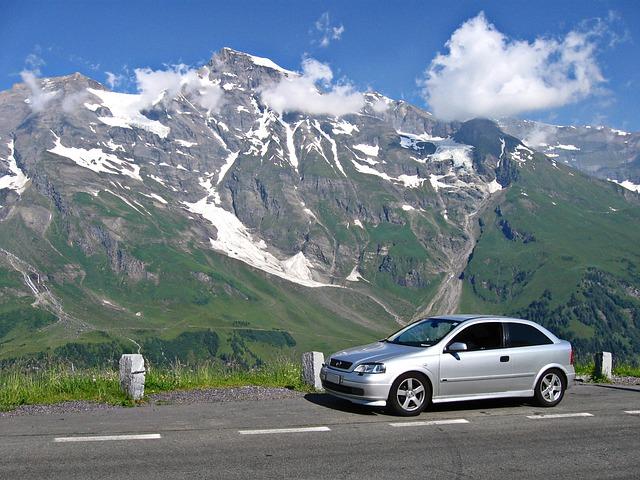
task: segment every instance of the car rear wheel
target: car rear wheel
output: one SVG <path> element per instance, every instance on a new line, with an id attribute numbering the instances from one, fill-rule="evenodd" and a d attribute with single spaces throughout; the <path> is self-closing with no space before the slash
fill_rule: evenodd
<path id="1" fill-rule="evenodd" d="M 566 387 L 566 380 L 564 375 L 559 369 L 551 369 L 544 372 L 538 381 L 535 390 L 535 400 L 538 405 L 544 407 L 552 407 L 558 404 L 563 398 Z"/>
<path id="2" fill-rule="evenodd" d="M 401 416 L 414 416 L 420 414 L 431 400 L 431 388 L 429 383 L 425 376 L 416 372 L 408 372 L 398 377 L 393 384 L 390 390 L 387 404 L 394 413 Z"/>

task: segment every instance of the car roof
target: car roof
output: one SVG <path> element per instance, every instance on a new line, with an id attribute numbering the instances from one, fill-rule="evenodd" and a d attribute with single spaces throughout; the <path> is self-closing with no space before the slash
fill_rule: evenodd
<path id="1" fill-rule="evenodd" d="M 449 315 L 441 315 L 430 317 L 431 318 L 463 322 L 471 320 L 485 318 L 489 318 L 503 320 L 522 320 L 515 318 L 509 317 L 496 315 L 476 314 L 453 314 Z"/>

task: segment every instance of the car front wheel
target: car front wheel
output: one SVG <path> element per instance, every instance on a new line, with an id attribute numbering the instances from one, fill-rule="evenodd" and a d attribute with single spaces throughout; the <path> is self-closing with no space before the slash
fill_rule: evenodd
<path id="1" fill-rule="evenodd" d="M 562 372 L 556 369 L 551 369 L 543 373 L 538 382 L 535 389 L 535 400 L 538 405 L 544 407 L 552 407 L 558 404 L 563 398 L 566 387 L 566 381 Z"/>
<path id="2" fill-rule="evenodd" d="M 431 399 L 431 388 L 429 382 L 422 374 L 415 372 L 408 372 L 398 377 L 391 387 L 388 400 L 388 404 L 392 411 L 398 415 L 403 416 L 412 416 L 419 415 L 423 409 L 427 406 Z"/>

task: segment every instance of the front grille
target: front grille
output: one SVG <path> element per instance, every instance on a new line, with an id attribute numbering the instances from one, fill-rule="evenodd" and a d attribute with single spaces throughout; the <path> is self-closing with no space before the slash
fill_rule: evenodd
<path id="1" fill-rule="evenodd" d="M 352 366 L 352 362 L 331 358 L 330 362 L 330 366 L 336 368 L 340 369 L 347 370 Z"/>
<path id="2" fill-rule="evenodd" d="M 337 392 L 354 395 L 360 396 L 364 396 L 364 391 L 362 388 L 358 388 L 346 386 L 323 380 L 322 383 L 323 388 Z"/>

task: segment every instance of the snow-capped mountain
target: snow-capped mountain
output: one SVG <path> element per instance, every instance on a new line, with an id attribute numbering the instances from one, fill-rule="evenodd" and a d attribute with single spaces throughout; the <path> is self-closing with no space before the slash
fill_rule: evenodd
<path id="1" fill-rule="evenodd" d="M 628 132 L 603 126 L 560 126 L 530 121 L 504 119 L 499 122 L 501 128 L 508 133 L 522 139 L 525 144 L 542 152 L 547 156 L 595 177 L 615 182 L 632 191 L 640 192 L 640 132 Z"/>
<path id="2" fill-rule="evenodd" d="M 0 94 L 0 266 L 4 279 L 3 308 L 10 313 L 2 338 L 8 349 L 1 358 L 39 349 L 25 346 L 25 334 L 34 343 L 69 355 L 68 343 L 80 345 L 135 341 L 166 352 L 170 339 L 209 329 L 227 342 L 216 343 L 214 355 L 255 356 L 266 328 L 272 337 L 287 334 L 283 344 L 334 348 L 351 338 L 368 339 L 426 313 L 456 311 L 462 306 L 500 310 L 524 307 L 542 293 L 549 272 L 539 252 L 531 250 L 531 271 L 494 272 L 491 259 L 479 270 L 473 262 L 492 228 L 506 239 L 495 255 L 504 259 L 536 238 L 543 242 L 546 230 L 527 231 L 526 216 L 546 202 L 576 202 L 563 196 L 573 188 L 606 192 L 606 214 L 636 203 L 615 186 L 583 177 L 548 154 L 568 145 L 560 135 L 545 145 L 520 140 L 520 129 L 480 119 L 459 124 L 439 121 L 427 112 L 373 92 L 352 99 L 358 108 L 335 116 L 324 111 L 322 89 L 309 91 L 318 98 L 313 113 L 279 107 L 278 95 L 305 80 L 303 74 L 280 68 L 273 61 L 224 48 L 200 69 L 175 71 L 136 94 L 114 92 L 80 74 L 41 80 L 37 91 L 22 83 Z M 504 292 L 504 282 L 528 285 L 526 294 Z M 526 202 L 528 206 L 520 218 L 507 218 L 508 211 Z M 587 263 L 576 255 L 576 289 Z M 546 193 L 537 204 L 534 184 Z M 42 314 L 36 322 L 26 319 L 35 309 Z"/>

